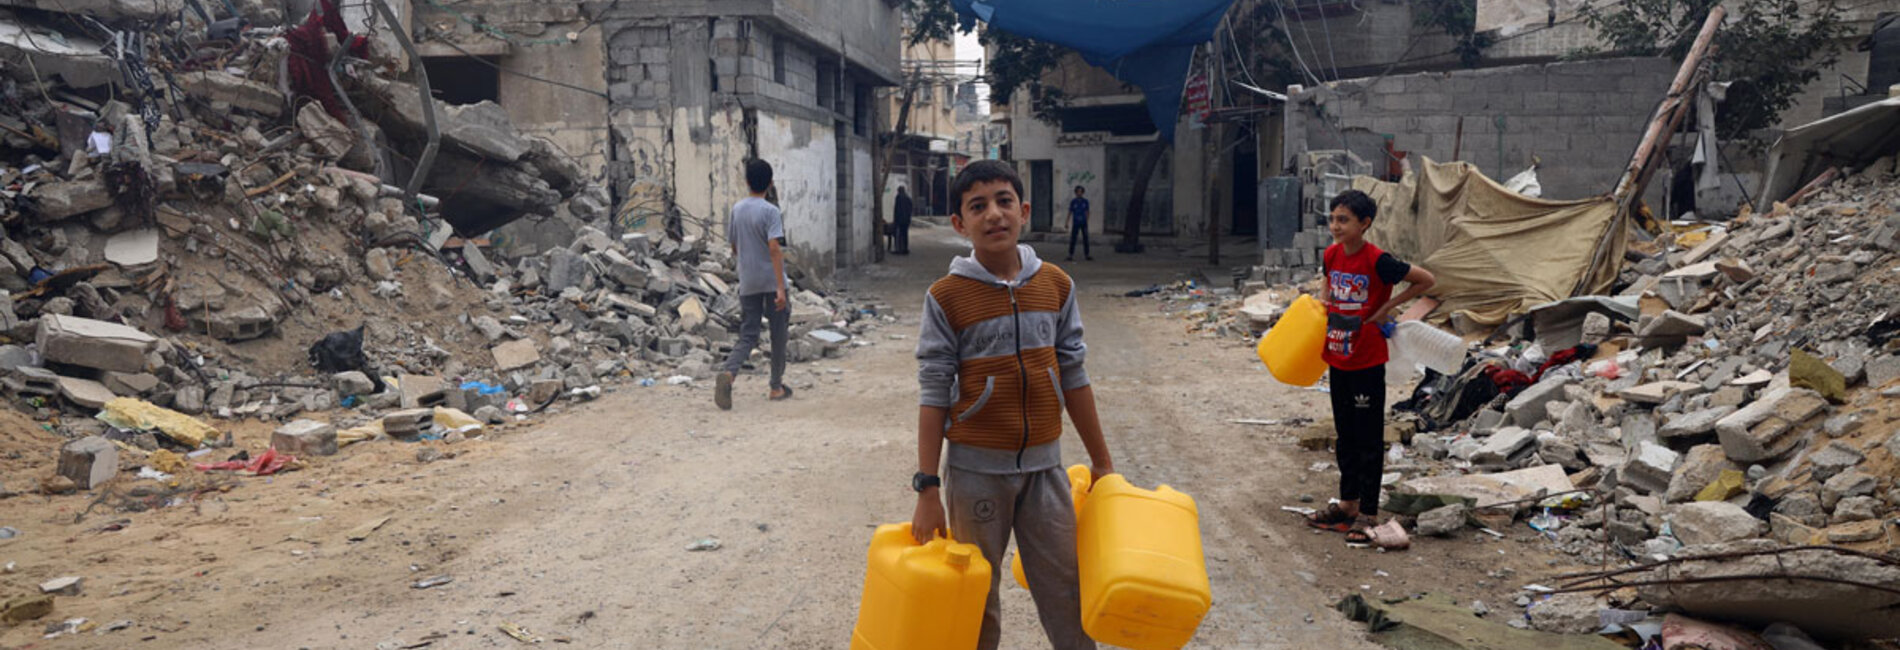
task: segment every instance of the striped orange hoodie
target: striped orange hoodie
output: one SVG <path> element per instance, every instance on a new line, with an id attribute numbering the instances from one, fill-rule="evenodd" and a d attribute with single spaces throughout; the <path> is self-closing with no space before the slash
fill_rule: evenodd
<path id="1" fill-rule="evenodd" d="M 927 293 L 916 355 L 919 361 L 920 404 L 949 409 L 946 437 L 954 444 L 1019 453 L 1026 449 L 1055 442 L 1062 430 L 1063 392 L 1090 385 L 1083 364 L 1086 350 L 1081 319 L 1070 276 L 1054 265 L 1042 263 L 1028 245 L 1018 245 L 1023 268 L 1015 282 L 999 280 L 970 255 L 954 258 L 948 275 L 934 283 Z"/>

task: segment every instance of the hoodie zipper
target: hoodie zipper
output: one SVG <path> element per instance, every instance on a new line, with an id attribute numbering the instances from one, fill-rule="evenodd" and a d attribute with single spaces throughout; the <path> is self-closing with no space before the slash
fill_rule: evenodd
<path id="1" fill-rule="evenodd" d="M 1016 468 L 1020 470 L 1030 434 L 1030 425 L 1027 413 L 1028 400 L 1027 395 L 1028 380 L 1026 366 L 1022 351 L 1020 311 L 1013 285 L 1004 284 L 1010 298 L 1015 335 L 1016 356 L 1019 367 L 1019 390 L 1020 404 L 1019 411 L 1021 415 L 1023 430 L 1016 458 Z"/>

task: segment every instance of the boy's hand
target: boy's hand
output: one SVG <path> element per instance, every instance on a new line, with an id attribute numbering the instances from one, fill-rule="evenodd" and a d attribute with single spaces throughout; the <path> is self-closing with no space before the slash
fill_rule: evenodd
<path id="1" fill-rule="evenodd" d="M 938 536 L 939 532 L 946 528 L 946 518 L 939 492 L 939 488 L 931 487 L 918 494 L 918 502 L 913 515 L 912 526 L 912 534 L 919 544 L 923 544 Z"/>
<path id="2" fill-rule="evenodd" d="M 1110 462 L 1093 464 L 1090 469 L 1091 475 L 1091 484 L 1100 480 L 1105 476 L 1116 473 L 1111 460 Z"/>
<path id="3" fill-rule="evenodd" d="M 787 293 L 785 288 L 781 286 L 777 290 L 775 296 L 775 309 L 779 311 L 784 311 L 787 306 Z"/>

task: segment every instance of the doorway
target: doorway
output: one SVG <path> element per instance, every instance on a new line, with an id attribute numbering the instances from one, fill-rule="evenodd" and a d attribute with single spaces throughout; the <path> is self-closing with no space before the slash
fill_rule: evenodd
<path id="1" fill-rule="evenodd" d="M 1031 228 L 1032 232 L 1052 232 L 1053 214 L 1053 173 L 1052 160 L 1031 161 L 1031 189 L 1032 219 Z"/>
<path id="2" fill-rule="evenodd" d="M 1259 216 L 1257 187 L 1258 179 L 1258 154 L 1251 142 L 1242 142 L 1235 150 L 1233 166 L 1231 177 L 1232 217 L 1231 234 L 1239 236 L 1257 236 L 1259 232 Z"/>

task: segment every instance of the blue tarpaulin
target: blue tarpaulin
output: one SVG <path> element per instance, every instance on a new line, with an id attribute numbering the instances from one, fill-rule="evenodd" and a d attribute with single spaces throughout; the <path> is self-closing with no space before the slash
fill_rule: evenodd
<path id="1" fill-rule="evenodd" d="M 1114 77 L 1142 89 L 1150 116 L 1164 139 L 1171 139 L 1195 45 L 1211 41 L 1214 31 L 1234 0 L 953 0 L 953 4 L 965 26 L 980 19 L 992 28 L 1074 49 L 1089 63 L 1110 72 Z"/>

